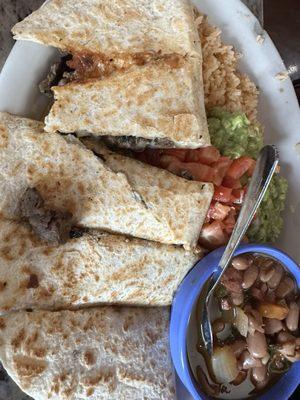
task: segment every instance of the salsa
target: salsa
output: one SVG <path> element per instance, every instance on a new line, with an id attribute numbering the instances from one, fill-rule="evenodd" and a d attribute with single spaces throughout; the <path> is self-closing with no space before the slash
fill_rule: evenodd
<path id="1" fill-rule="evenodd" d="M 196 149 L 149 149 L 136 153 L 136 157 L 142 161 L 167 170 L 186 179 L 213 183 L 215 188 L 213 199 L 200 235 L 199 243 L 210 251 L 227 243 L 233 229 L 247 190 L 248 183 L 255 166 L 255 162 L 263 143 L 262 134 L 258 126 L 251 123 L 243 113 L 230 113 L 217 108 L 210 111 L 208 120 L 210 134 L 213 146 Z M 273 179 L 253 222 L 247 234 L 247 238 L 254 242 L 275 242 L 279 235 L 283 224 L 281 213 L 284 208 L 287 186 L 286 180 L 277 174 Z"/>

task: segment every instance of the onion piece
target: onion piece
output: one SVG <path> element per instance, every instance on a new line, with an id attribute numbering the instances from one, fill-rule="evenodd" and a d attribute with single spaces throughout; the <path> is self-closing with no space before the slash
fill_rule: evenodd
<path id="1" fill-rule="evenodd" d="M 236 317 L 234 323 L 234 325 L 242 336 L 246 337 L 248 332 L 248 317 L 246 314 L 240 307 L 236 307 Z"/>
<path id="2" fill-rule="evenodd" d="M 237 361 L 230 346 L 226 346 L 222 347 L 217 347 L 214 351 L 212 358 L 212 368 L 215 376 L 218 383 L 228 383 L 234 380 L 238 376 L 239 372 L 237 365 Z"/>

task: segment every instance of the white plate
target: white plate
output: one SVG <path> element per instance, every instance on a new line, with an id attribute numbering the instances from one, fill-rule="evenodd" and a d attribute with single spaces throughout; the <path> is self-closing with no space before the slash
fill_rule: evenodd
<path id="1" fill-rule="evenodd" d="M 194 4 L 203 12 L 207 14 L 210 20 L 222 29 L 224 41 L 234 45 L 237 50 L 244 55 L 239 66 L 242 71 L 248 73 L 260 89 L 259 119 L 265 127 L 266 142 L 275 144 L 279 147 L 283 174 L 288 178 L 290 184 L 286 211 L 284 216 L 285 222 L 285 227 L 278 245 L 296 259 L 300 264 L 300 242 L 298 237 L 300 230 L 300 156 L 296 151 L 295 146 L 300 140 L 300 113 L 297 99 L 290 78 L 282 82 L 275 78 L 276 74 L 283 71 L 285 67 L 281 58 L 270 38 L 261 28 L 256 18 L 240 0 L 194 0 Z M 58 57 L 57 50 L 28 42 L 18 42 L 14 47 L 0 75 L 0 110 L 38 119 L 42 118 L 48 101 L 38 92 L 37 85 L 45 75 L 51 62 Z M 179 384 L 178 397 L 181 400 L 190 398 Z M 257 34 L 263 34 L 265 41 L 260 45 L 257 41 Z"/>

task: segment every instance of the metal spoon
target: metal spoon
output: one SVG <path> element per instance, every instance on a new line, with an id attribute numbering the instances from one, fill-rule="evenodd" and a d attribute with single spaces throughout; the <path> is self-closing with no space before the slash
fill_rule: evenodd
<path id="1" fill-rule="evenodd" d="M 275 146 L 267 145 L 261 150 L 257 160 L 253 175 L 250 182 L 246 196 L 237 221 L 229 241 L 226 247 L 217 269 L 211 277 L 210 288 L 207 295 L 203 309 L 203 314 L 201 322 L 201 330 L 205 346 L 210 356 L 213 351 L 213 337 L 211 323 L 211 302 L 213 298 L 214 291 L 226 269 L 230 263 L 233 256 L 234 252 L 240 243 L 250 224 L 258 208 L 269 185 L 279 161 L 278 152 Z"/>

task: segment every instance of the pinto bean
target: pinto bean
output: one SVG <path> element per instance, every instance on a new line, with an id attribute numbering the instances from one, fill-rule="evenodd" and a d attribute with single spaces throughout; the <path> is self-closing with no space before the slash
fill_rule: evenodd
<path id="1" fill-rule="evenodd" d="M 280 344 L 282 344 L 286 342 L 293 341 L 296 339 L 295 336 L 294 336 L 288 332 L 282 330 L 277 336 L 277 342 Z"/>
<path id="2" fill-rule="evenodd" d="M 231 346 L 233 352 L 236 357 L 238 358 L 246 348 L 247 346 L 246 341 L 242 340 L 236 340 Z"/>
<path id="3" fill-rule="evenodd" d="M 242 304 L 244 300 L 244 296 L 242 292 L 240 293 L 232 292 L 231 294 L 231 298 L 234 305 L 238 306 Z"/>
<path id="4" fill-rule="evenodd" d="M 253 285 L 256 280 L 258 276 L 258 267 L 254 264 L 252 264 L 244 273 L 242 285 L 243 289 L 248 289 Z"/>
<path id="5" fill-rule="evenodd" d="M 262 382 L 266 380 L 267 374 L 267 367 L 264 365 L 260 367 L 254 367 L 252 371 L 252 375 L 255 381 L 258 382 Z"/>
<path id="6" fill-rule="evenodd" d="M 265 334 L 260 332 L 256 331 L 252 334 L 253 335 L 248 334 L 247 339 L 248 349 L 251 355 L 255 358 L 262 358 L 266 356 L 267 354 L 267 344 Z"/>
<path id="7" fill-rule="evenodd" d="M 276 302 L 276 300 L 275 291 L 271 289 L 268 289 L 267 293 L 265 295 L 265 299 L 263 299 L 267 302 L 272 303 Z"/>
<path id="8" fill-rule="evenodd" d="M 256 287 L 252 287 L 250 290 L 250 292 L 251 296 L 255 298 L 256 300 L 263 301 L 264 297 L 264 295 L 262 291 L 258 288 Z"/>
<path id="9" fill-rule="evenodd" d="M 283 278 L 279 284 L 275 292 L 276 296 L 280 298 L 284 298 L 285 297 L 289 294 L 295 289 L 295 285 L 293 279 L 290 277 L 287 276 Z"/>
<path id="10" fill-rule="evenodd" d="M 225 326 L 225 325 L 224 321 L 223 321 L 219 319 L 218 319 L 214 321 L 212 325 L 213 333 L 217 334 L 218 333 L 222 332 L 224 330 Z"/>
<path id="11" fill-rule="evenodd" d="M 241 355 L 238 361 L 238 364 L 242 370 L 247 370 L 255 367 L 259 367 L 263 365 L 261 360 L 259 358 L 255 358 L 248 352 L 250 351 L 245 350 Z"/>
<path id="12" fill-rule="evenodd" d="M 264 333 L 264 329 L 262 325 L 263 325 L 263 320 L 261 316 L 257 310 L 251 309 L 247 312 L 249 327 L 249 333 L 252 334 L 256 331 L 258 331 L 262 333 Z"/>
<path id="13" fill-rule="evenodd" d="M 286 324 L 287 328 L 291 331 L 295 331 L 298 329 L 299 319 L 299 305 L 295 302 L 291 302 L 290 305 L 290 309 L 288 314 L 286 318 Z"/>
<path id="14" fill-rule="evenodd" d="M 259 279 L 264 283 L 268 282 L 271 279 L 275 272 L 275 268 L 271 266 L 269 267 L 264 269 L 262 268 L 259 273 Z"/>
<path id="15" fill-rule="evenodd" d="M 276 289 L 279 284 L 282 278 L 283 273 L 283 269 L 279 264 L 275 264 L 274 269 L 275 267 L 275 271 L 271 278 L 268 282 L 268 286 L 272 289 Z"/>
<path id="16" fill-rule="evenodd" d="M 247 371 L 242 371 L 244 370 L 240 371 L 236 378 L 230 383 L 235 386 L 239 386 L 247 377 Z"/>
<path id="17" fill-rule="evenodd" d="M 246 256 L 236 256 L 232 261 L 231 263 L 234 268 L 238 270 L 246 270 L 251 264 L 251 263 L 250 259 Z"/>
<path id="18" fill-rule="evenodd" d="M 283 325 L 281 321 L 276 319 L 265 318 L 264 321 L 264 327 L 265 333 L 269 335 L 269 334 L 272 335 L 279 332 L 283 329 Z"/>
<path id="19" fill-rule="evenodd" d="M 226 288 L 229 292 L 233 292 L 240 293 L 242 292 L 242 284 L 243 276 L 241 271 L 239 271 L 234 268 L 230 266 L 226 271 L 222 277 L 222 283 Z"/>

